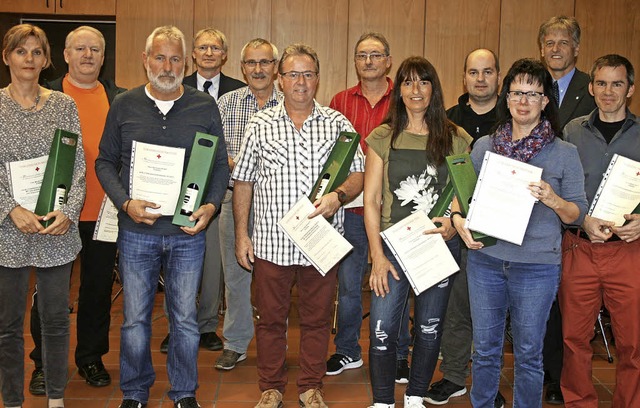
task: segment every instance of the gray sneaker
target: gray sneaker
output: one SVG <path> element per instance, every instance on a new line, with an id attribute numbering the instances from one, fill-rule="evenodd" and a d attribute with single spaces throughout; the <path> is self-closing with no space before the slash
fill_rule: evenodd
<path id="1" fill-rule="evenodd" d="M 222 354 L 217 359 L 214 368 L 221 370 L 230 370 L 234 368 L 237 363 L 246 360 L 247 356 L 246 353 L 238 353 L 228 349 L 224 349 Z"/>

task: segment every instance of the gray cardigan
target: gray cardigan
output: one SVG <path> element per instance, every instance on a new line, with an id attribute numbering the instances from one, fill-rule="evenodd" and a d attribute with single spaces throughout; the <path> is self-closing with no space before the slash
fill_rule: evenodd
<path id="1" fill-rule="evenodd" d="M 561 248 L 562 222 L 554 211 L 539 201 L 534 206 L 532 213 L 525 235 L 522 246 L 499 240 L 496 245 L 480 249 L 483 253 L 502 260 L 514 262 L 544 264 L 561 264 Z M 550 184 L 556 194 L 568 201 L 577 204 L 580 210 L 580 215 L 574 224 L 580 226 L 587 210 L 587 202 L 584 190 L 584 180 L 582 167 L 576 147 L 557 138 L 553 142 L 547 145 L 527 163 L 543 168 L 542 180 Z M 492 140 L 490 136 L 484 136 L 475 143 L 471 156 L 476 172 L 480 171 L 485 151 L 493 151 Z"/>

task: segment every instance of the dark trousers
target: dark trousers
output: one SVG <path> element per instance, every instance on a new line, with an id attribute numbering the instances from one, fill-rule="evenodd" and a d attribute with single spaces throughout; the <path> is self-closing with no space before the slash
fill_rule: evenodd
<path id="1" fill-rule="evenodd" d="M 256 326 L 257 354 L 257 366 L 260 390 L 276 389 L 283 393 L 287 382 L 287 372 L 285 366 L 287 347 L 288 316 L 290 308 L 292 287 L 296 283 L 298 290 L 298 312 L 300 320 L 300 333 L 299 370 L 297 382 L 298 394 L 314 388 L 322 388 L 322 378 L 325 374 L 331 323 L 331 314 L 336 284 L 338 265 L 331 269 L 324 277 L 312 266 L 293 265 L 289 266 L 280 266 L 256 257 L 254 265 L 254 280 L 256 291 L 256 305 L 261 314 Z"/>
<path id="2" fill-rule="evenodd" d="M 93 240 L 93 233 L 96 222 L 82 221 L 78 224 L 83 247 L 80 255 L 81 267 L 79 294 L 77 313 L 77 344 L 75 352 L 75 360 L 78 367 L 92 362 L 101 360 L 101 357 L 109 351 L 109 337 L 111 298 L 113 279 L 113 271 L 117 249 L 116 244 Z M 29 355 L 37 368 L 42 368 L 42 358 L 40 324 L 36 298 L 34 293 L 34 301 L 32 307 L 30 326 L 35 347 Z"/>

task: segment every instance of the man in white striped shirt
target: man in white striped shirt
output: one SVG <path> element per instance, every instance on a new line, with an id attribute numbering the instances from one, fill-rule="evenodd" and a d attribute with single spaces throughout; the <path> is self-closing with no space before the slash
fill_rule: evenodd
<path id="1" fill-rule="evenodd" d="M 261 316 L 256 328 L 258 376 L 262 397 L 256 408 L 276 408 L 282 406 L 282 397 L 287 381 L 287 373 L 285 369 L 287 319 L 290 306 L 291 288 L 294 282 L 298 285 L 300 325 L 300 370 L 297 383 L 301 406 L 326 407 L 322 399 L 322 378 L 325 372 L 331 321 L 331 307 L 336 283 L 337 265 L 323 277 L 277 227 L 277 223 L 301 196 L 309 194 L 341 131 L 355 131 L 349 121 L 340 113 L 318 104 L 314 99 L 319 80 L 319 63 L 316 52 L 306 45 L 295 44 L 286 48 L 278 66 L 278 77 L 285 99 L 275 107 L 258 112 L 249 120 L 233 174 L 234 186 L 233 208 L 236 224 L 236 257 L 242 266 L 255 271 L 256 303 Z M 359 194 L 363 185 L 363 155 L 359 147 L 350 169 L 351 173 L 343 184 L 314 202 L 316 209 L 310 216 L 333 217 L 332 225 L 342 233 L 343 210 L 341 206 Z M 248 232 L 249 215 L 252 204 L 254 213 L 254 229 L 252 238 Z"/>

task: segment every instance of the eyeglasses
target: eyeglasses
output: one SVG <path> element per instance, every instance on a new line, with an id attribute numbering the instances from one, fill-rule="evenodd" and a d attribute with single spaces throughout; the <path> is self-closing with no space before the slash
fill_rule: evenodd
<path id="1" fill-rule="evenodd" d="M 257 60 L 252 60 L 242 61 L 243 64 L 248 67 L 252 69 L 255 69 L 257 65 L 260 65 L 260 67 L 267 67 L 273 64 L 277 60 L 273 59 L 269 60 L 263 59 L 262 60 L 256 61 Z"/>
<path id="2" fill-rule="evenodd" d="M 317 78 L 318 74 L 317 72 L 311 71 L 306 71 L 302 72 L 296 71 L 288 71 L 290 72 L 280 73 L 281 76 L 287 79 L 294 81 L 298 80 L 301 76 L 305 80 L 312 80 L 316 78 Z"/>
<path id="3" fill-rule="evenodd" d="M 195 48 L 195 49 L 202 53 L 205 53 L 210 49 L 212 53 L 216 54 L 220 54 L 224 52 L 225 51 L 221 48 L 215 45 L 201 45 L 196 47 Z"/>
<path id="4" fill-rule="evenodd" d="M 363 53 L 357 53 L 354 58 L 358 61 L 366 61 L 368 57 L 369 58 L 370 58 L 372 62 L 378 62 L 384 59 L 384 58 L 388 57 L 388 55 L 380 53 L 369 53 L 371 54 Z"/>
<path id="5" fill-rule="evenodd" d="M 535 103 L 539 102 L 544 95 L 544 93 L 532 91 L 525 92 L 523 91 L 508 91 L 509 99 L 514 102 L 519 102 L 524 96 L 529 103 Z"/>

